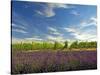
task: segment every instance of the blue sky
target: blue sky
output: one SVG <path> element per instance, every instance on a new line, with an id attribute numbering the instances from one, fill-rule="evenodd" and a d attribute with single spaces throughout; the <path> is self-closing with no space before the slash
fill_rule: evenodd
<path id="1" fill-rule="evenodd" d="M 11 22 L 12 30 L 12 40 L 15 41 L 27 40 L 32 41 L 57 41 L 74 40 L 97 40 L 97 11 L 96 6 L 87 5 L 83 5 L 67 4 L 52 3 L 34 2 L 16 1 L 12 1 L 12 24 Z"/>

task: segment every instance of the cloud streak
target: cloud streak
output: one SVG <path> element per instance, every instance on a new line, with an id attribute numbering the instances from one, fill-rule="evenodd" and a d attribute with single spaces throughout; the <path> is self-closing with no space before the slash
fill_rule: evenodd
<path id="1" fill-rule="evenodd" d="M 83 27 L 93 26 L 97 26 L 97 19 L 95 17 L 91 17 L 88 21 L 84 21 L 80 23 L 80 26 Z"/>
<path id="2" fill-rule="evenodd" d="M 48 29 L 49 33 L 54 35 L 61 36 L 63 35 L 57 30 L 57 29 L 52 27 L 48 27 Z"/>
<path id="3" fill-rule="evenodd" d="M 66 9 L 73 8 L 73 6 L 71 6 L 64 4 L 60 4 L 56 3 L 58 4 L 54 3 L 55 4 L 51 3 L 47 3 L 43 10 L 42 11 L 38 10 L 36 11 L 37 13 L 46 17 L 52 17 L 56 15 L 55 10 L 57 8 L 61 8 Z"/>
<path id="4" fill-rule="evenodd" d="M 88 30 L 87 30 L 84 32 L 80 31 L 82 30 L 78 30 L 75 28 L 67 28 L 65 29 L 68 33 L 69 31 L 71 36 L 72 35 L 75 39 L 80 40 L 94 40 L 92 39 L 96 40 L 96 34 L 88 33 Z"/>
<path id="5" fill-rule="evenodd" d="M 32 41 L 42 41 L 43 39 L 38 38 L 34 37 L 32 38 L 25 38 L 25 40 Z"/>
<path id="6" fill-rule="evenodd" d="M 24 31 L 26 30 L 18 29 L 12 29 L 13 33 L 14 32 L 25 34 L 29 32 Z"/>
<path id="7" fill-rule="evenodd" d="M 12 27 L 15 27 L 20 29 L 24 29 L 25 31 L 26 27 L 22 25 L 18 25 L 14 23 L 12 23 Z"/>
<path id="8" fill-rule="evenodd" d="M 96 35 L 96 29 L 94 30 L 86 29 L 85 31 L 81 31 L 86 27 L 91 26 L 96 26 L 96 18 L 90 18 L 88 22 L 87 21 L 83 23 L 81 23 L 78 25 L 76 25 L 80 27 L 75 28 L 77 27 L 67 27 L 63 29 L 68 32 L 69 32 L 69 34 L 73 36 L 75 39 L 80 40 L 90 40 L 94 41 L 92 40 L 96 41 L 97 39 L 97 35 L 96 37 L 97 33 Z M 94 31 L 95 31 L 95 32 L 94 33 Z"/>
<path id="9" fill-rule="evenodd" d="M 74 10 L 73 11 L 72 10 L 70 14 L 74 15 L 75 16 L 80 16 L 80 13 Z"/>
<path id="10" fill-rule="evenodd" d="M 65 40 L 63 37 L 59 36 L 58 37 L 50 35 L 47 35 L 46 38 L 47 40 L 52 41 L 64 42 Z"/>

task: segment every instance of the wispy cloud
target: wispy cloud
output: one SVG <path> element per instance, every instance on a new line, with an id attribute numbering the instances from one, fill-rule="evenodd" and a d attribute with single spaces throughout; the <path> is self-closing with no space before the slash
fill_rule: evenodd
<path id="1" fill-rule="evenodd" d="M 23 16 L 14 11 L 12 13 L 12 21 L 15 25 L 16 23 L 23 26 L 25 26 L 30 25 L 28 21 L 27 23 L 27 21 L 24 17 L 23 19 Z"/>
<path id="2" fill-rule="evenodd" d="M 69 27 L 71 28 L 66 27 L 68 28 L 63 28 L 68 32 L 73 32 L 74 33 L 75 32 L 76 34 L 76 28 Z"/>
<path id="3" fill-rule="evenodd" d="M 32 38 L 25 38 L 25 40 L 32 41 L 42 41 L 44 39 L 34 37 Z"/>
<path id="4" fill-rule="evenodd" d="M 90 31 L 89 34 L 87 29 L 85 32 L 80 31 L 82 30 L 81 29 L 77 30 L 76 28 L 67 28 L 65 29 L 68 33 L 69 31 L 71 36 L 72 34 L 73 38 L 80 40 L 91 40 L 95 39 L 96 41 L 96 34 L 92 34 Z"/>
<path id="5" fill-rule="evenodd" d="M 47 35 L 46 38 L 47 40 L 52 41 L 64 42 L 66 40 L 64 38 L 60 36 L 56 37 L 56 36 Z"/>
<path id="6" fill-rule="evenodd" d="M 26 30 L 18 29 L 12 29 L 13 32 L 23 33 L 21 34 L 29 33 L 25 31 Z"/>
<path id="7" fill-rule="evenodd" d="M 51 3 L 47 3 L 43 10 L 42 11 L 38 10 L 36 11 L 37 13 L 46 17 L 52 17 L 56 15 L 54 14 L 56 14 L 54 9 L 58 8 L 62 8 L 66 9 L 73 8 L 73 6 L 70 6 L 65 4 L 61 4 Z"/>
<path id="8" fill-rule="evenodd" d="M 27 31 L 27 26 L 31 24 L 27 24 L 29 23 L 21 16 L 23 15 L 20 15 L 14 11 L 13 10 L 12 17 L 12 22 L 11 27 L 12 25 L 12 32 L 15 32 L 23 34 L 29 33 Z M 16 34 L 16 36 L 17 36 L 17 35 Z"/>
<path id="9" fill-rule="evenodd" d="M 73 11 L 72 10 L 70 14 L 77 16 L 80 16 L 80 13 L 78 11 L 74 10 Z"/>
<path id="10" fill-rule="evenodd" d="M 84 31 L 81 30 L 88 26 L 95 25 L 96 25 L 96 19 L 93 18 L 93 22 L 92 20 L 91 22 L 92 18 L 90 18 L 88 23 L 87 21 L 83 23 L 81 23 L 78 25 L 76 25 L 80 27 L 67 27 L 63 29 L 68 32 L 69 32 L 69 34 L 73 36 L 73 38 L 80 40 L 97 40 L 97 38 L 96 29 L 93 30 L 87 29 Z"/>
<path id="11" fill-rule="evenodd" d="M 18 25 L 14 23 L 12 23 L 12 27 L 20 28 L 21 29 L 26 29 L 26 27 L 22 25 Z"/>
<path id="12" fill-rule="evenodd" d="M 52 27 L 48 27 L 49 30 L 53 32 L 57 32 L 57 29 L 56 29 Z"/>
<path id="13" fill-rule="evenodd" d="M 52 34 L 60 36 L 62 35 L 57 29 L 52 27 L 48 27 L 49 33 Z"/>
<path id="14" fill-rule="evenodd" d="M 97 26 L 97 19 L 95 17 L 91 17 L 90 19 L 86 21 L 82 21 L 80 24 L 80 26 L 84 27 L 93 26 Z"/>
<path id="15" fill-rule="evenodd" d="M 89 18 L 94 22 L 98 23 L 97 22 L 97 19 L 98 18 L 94 17 Z"/>

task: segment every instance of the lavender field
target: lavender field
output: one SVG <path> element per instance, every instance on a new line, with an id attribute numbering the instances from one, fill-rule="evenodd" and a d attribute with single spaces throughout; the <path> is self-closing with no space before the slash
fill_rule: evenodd
<path id="1" fill-rule="evenodd" d="M 97 52 L 95 51 L 58 51 L 54 52 L 50 51 L 43 51 L 29 52 L 21 51 L 17 51 L 15 54 L 13 51 L 12 56 L 12 74 L 17 74 L 32 73 L 39 73 L 48 72 L 67 71 L 80 70 L 95 69 L 97 68 Z"/>

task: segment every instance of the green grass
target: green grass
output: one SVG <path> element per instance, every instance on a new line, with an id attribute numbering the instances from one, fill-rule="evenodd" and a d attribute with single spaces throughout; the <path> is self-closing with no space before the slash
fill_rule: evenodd
<path id="1" fill-rule="evenodd" d="M 53 43 L 49 42 L 36 42 L 26 43 L 20 42 L 22 43 L 17 43 L 11 44 L 12 46 L 12 50 L 18 50 L 16 51 L 21 50 L 23 51 L 34 50 L 32 51 L 37 50 L 41 50 L 45 51 L 50 49 L 51 50 L 55 51 L 56 50 L 60 50 L 58 49 L 63 50 L 68 50 L 75 49 L 79 50 L 86 49 L 96 49 L 97 45 L 97 42 L 96 41 L 86 42 L 81 42 L 75 41 L 69 46 L 68 47 L 68 43 L 66 40 L 64 43 L 56 42 Z"/>

